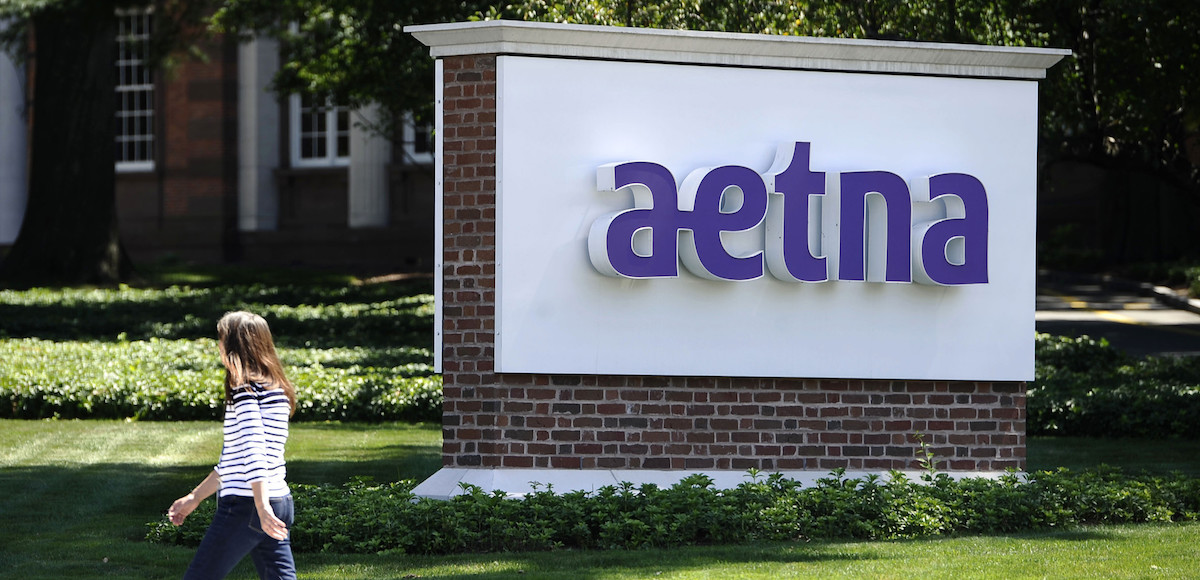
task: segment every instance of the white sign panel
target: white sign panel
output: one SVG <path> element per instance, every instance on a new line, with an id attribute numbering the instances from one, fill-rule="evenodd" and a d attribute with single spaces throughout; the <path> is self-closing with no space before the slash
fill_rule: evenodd
<path id="1" fill-rule="evenodd" d="M 1037 94 L 1036 82 L 499 56 L 498 61 L 498 254 L 496 371 L 536 373 L 952 380 L 1030 380 L 1033 372 Z"/>

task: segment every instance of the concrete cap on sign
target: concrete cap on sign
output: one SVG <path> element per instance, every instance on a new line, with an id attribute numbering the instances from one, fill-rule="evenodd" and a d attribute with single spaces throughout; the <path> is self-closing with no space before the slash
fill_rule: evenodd
<path id="1" fill-rule="evenodd" d="M 403 29 L 431 48 L 431 57 L 438 58 L 479 54 L 496 54 L 619 60 L 688 64 L 853 72 L 1041 80 L 1047 69 L 1072 52 L 1062 49 L 848 39 L 580 25 L 500 20 L 408 26 Z"/>

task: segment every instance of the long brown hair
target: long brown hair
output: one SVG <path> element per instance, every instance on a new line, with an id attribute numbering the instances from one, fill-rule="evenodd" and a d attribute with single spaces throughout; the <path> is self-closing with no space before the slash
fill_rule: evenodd
<path id="1" fill-rule="evenodd" d="M 222 354 L 222 362 L 226 368 L 225 385 L 226 404 L 231 404 L 236 390 L 252 382 L 265 386 L 282 388 L 289 402 L 290 412 L 294 414 L 296 406 L 296 396 L 294 387 L 288 380 L 277 354 L 271 333 L 266 321 L 261 316 L 243 310 L 225 314 L 217 323 L 218 339 Z"/>

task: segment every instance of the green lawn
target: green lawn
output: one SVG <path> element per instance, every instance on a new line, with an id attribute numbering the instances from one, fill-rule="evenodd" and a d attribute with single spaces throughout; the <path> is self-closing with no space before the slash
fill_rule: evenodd
<path id="1" fill-rule="evenodd" d="M 303 578 L 399 578 L 411 575 L 428 578 L 944 578 L 1200 578 L 1200 563 L 1195 546 L 1200 545 L 1200 525 L 1146 525 L 1093 528 L 1003 537 L 967 537 L 895 542 L 821 542 L 614 552 L 565 552 L 418 557 L 402 555 L 344 555 L 301 554 L 297 557 Z M 219 454 L 220 430 L 216 422 L 0 421 L 0 578 L 177 578 L 189 562 L 193 550 L 147 544 L 142 539 L 145 525 L 204 476 Z M 380 425 L 295 423 L 288 449 L 290 480 L 303 483 L 341 483 L 363 474 L 381 481 L 426 477 L 440 466 L 438 426 L 394 423 Z M 1035 438 L 1030 443 L 1030 468 L 1047 468 L 1062 464 L 1077 468 L 1102 463 L 1155 468 L 1164 467 L 1200 474 L 1200 451 L 1194 443 Z M 254 578 L 252 567 L 246 561 L 233 577 Z"/>
<path id="2" fill-rule="evenodd" d="M 164 512 L 174 499 L 186 493 L 211 470 L 221 450 L 220 424 L 213 422 L 32 421 L 0 420 L 0 577 L 43 578 L 86 578 L 97 577 L 164 578 L 181 576 L 191 556 L 191 550 L 150 545 L 143 541 L 145 524 Z M 440 427 L 401 424 L 351 425 L 301 423 L 293 425 L 289 448 L 289 479 L 299 483 L 344 482 L 353 476 L 371 476 L 380 481 L 427 477 L 440 467 Z"/>

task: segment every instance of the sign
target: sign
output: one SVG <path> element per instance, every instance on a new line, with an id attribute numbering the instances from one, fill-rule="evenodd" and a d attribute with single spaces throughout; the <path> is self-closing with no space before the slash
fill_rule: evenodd
<path id="1" fill-rule="evenodd" d="M 1033 372 L 1037 87 L 1032 81 L 502 56 L 497 59 L 497 266 L 496 372 L 527 373 L 957 380 L 1029 380 Z"/>

